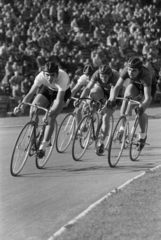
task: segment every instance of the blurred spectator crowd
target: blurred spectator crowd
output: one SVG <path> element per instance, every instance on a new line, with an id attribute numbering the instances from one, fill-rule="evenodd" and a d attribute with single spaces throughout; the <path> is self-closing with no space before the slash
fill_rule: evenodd
<path id="1" fill-rule="evenodd" d="M 43 65 L 48 61 L 57 61 L 61 67 L 68 73 L 71 79 L 71 86 L 74 85 L 81 74 L 84 66 L 89 63 L 96 69 L 103 63 L 109 63 L 111 67 L 120 71 L 124 66 L 128 58 L 134 55 L 140 56 L 144 61 L 148 61 L 152 59 L 161 60 L 161 0 L 70 0 L 0 0 L 0 86 L 0 94 L 5 93 L 16 99 L 20 99 L 28 93 L 33 83 L 36 74 L 41 71 Z"/>

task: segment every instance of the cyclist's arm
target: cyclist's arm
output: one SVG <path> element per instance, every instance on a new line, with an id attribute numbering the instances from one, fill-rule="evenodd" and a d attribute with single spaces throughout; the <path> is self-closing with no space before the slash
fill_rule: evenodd
<path id="1" fill-rule="evenodd" d="M 117 82 L 115 86 L 113 88 L 111 92 L 110 90 L 110 95 L 109 99 L 110 101 L 114 101 L 115 97 L 117 97 L 118 96 L 120 91 L 122 88 L 124 83 L 124 79 L 121 77 L 120 77 Z"/>
<path id="2" fill-rule="evenodd" d="M 144 110 L 148 107 L 152 100 L 151 93 L 151 86 L 146 86 L 148 85 L 144 86 L 144 99 L 141 105 L 142 105 L 142 107 Z"/>
<path id="3" fill-rule="evenodd" d="M 96 83 L 92 81 L 91 80 L 83 91 L 80 97 L 80 98 L 84 98 L 88 96 L 90 92 L 90 91 L 93 87 L 95 84 Z"/>
<path id="4" fill-rule="evenodd" d="M 40 87 L 34 84 L 31 88 L 29 92 L 24 98 L 20 104 L 16 107 L 14 109 L 14 114 L 17 115 L 23 112 L 24 112 L 24 111 L 26 107 L 27 106 L 21 103 L 26 102 L 31 102 L 32 99 L 34 95 L 37 91 L 38 89 Z"/>
<path id="5" fill-rule="evenodd" d="M 80 83 L 77 83 L 71 91 L 71 97 L 74 97 L 75 95 L 79 90 L 82 86 Z"/>
<path id="6" fill-rule="evenodd" d="M 40 86 L 38 86 L 34 84 L 33 84 L 30 90 L 26 96 L 24 98 L 22 102 L 31 102 L 31 101 L 33 97 L 37 91 L 39 87 Z"/>

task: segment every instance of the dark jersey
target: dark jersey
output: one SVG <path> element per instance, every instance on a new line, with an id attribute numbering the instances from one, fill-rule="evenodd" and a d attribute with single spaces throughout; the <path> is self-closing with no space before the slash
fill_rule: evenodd
<path id="1" fill-rule="evenodd" d="M 157 83 L 157 79 L 159 74 L 159 70 L 158 72 L 156 71 L 151 63 L 147 62 L 144 66 L 147 68 L 148 68 L 152 75 L 152 85 L 156 85 Z"/>
<path id="2" fill-rule="evenodd" d="M 110 77 L 108 82 L 107 83 L 103 83 L 100 77 L 99 70 L 96 71 L 93 75 L 91 79 L 91 81 L 102 87 L 105 91 L 110 91 L 111 87 L 111 86 L 115 86 L 119 78 L 119 74 L 116 70 L 112 69 L 112 76 Z"/>
<path id="3" fill-rule="evenodd" d="M 153 76 L 151 70 L 144 66 L 143 65 L 141 73 L 134 79 L 131 79 L 130 78 L 128 72 L 128 67 L 125 67 L 122 71 L 120 75 L 120 76 L 123 80 L 130 79 L 130 80 L 130 83 L 134 83 L 139 84 L 140 82 L 140 85 L 145 86 L 151 86 L 152 84 L 152 80 Z"/>

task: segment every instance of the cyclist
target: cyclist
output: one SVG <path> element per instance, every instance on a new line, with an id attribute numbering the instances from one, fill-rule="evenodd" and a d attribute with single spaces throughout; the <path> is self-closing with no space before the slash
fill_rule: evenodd
<path id="1" fill-rule="evenodd" d="M 41 158 L 45 155 L 45 148 L 49 145 L 50 141 L 54 128 L 54 122 L 59 113 L 61 112 L 66 102 L 70 97 L 71 95 L 71 91 L 69 86 L 70 84 L 70 80 L 68 75 L 64 70 L 60 69 L 59 68 L 57 64 L 53 62 L 47 62 L 43 68 L 43 70 L 37 75 L 31 88 L 29 92 L 24 98 L 22 102 L 30 102 L 33 98 L 35 96 L 33 103 L 43 107 L 48 108 L 50 107 L 50 111 L 49 115 L 48 124 L 45 131 L 44 138 L 38 152 L 38 157 Z M 20 111 L 23 112 L 25 108 L 25 105 L 21 105 L 21 109 L 18 105 L 15 109 L 14 111 L 17 115 Z M 35 108 L 31 108 L 30 113 L 31 114 L 33 114 Z M 40 87 L 42 88 L 40 90 L 37 95 L 37 92 Z M 37 117 L 37 123 L 38 121 L 38 115 Z"/>
<path id="2" fill-rule="evenodd" d="M 145 130 L 148 123 L 148 119 L 144 113 L 145 111 L 148 107 L 151 102 L 153 97 L 154 97 L 156 89 L 156 85 L 151 83 L 153 82 L 155 83 L 156 76 L 155 71 L 151 68 L 147 66 L 143 65 L 142 61 L 137 57 L 133 57 L 135 58 L 130 58 L 128 62 L 126 67 L 124 68 L 120 74 L 120 77 L 110 96 L 110 100 L 113 102 L 115 97 L 117 97 L 120 89 L 123 85 L 125 81 L 125 80 L 129 79 L 129 83 L 125 90 L 124 97 L 126 98 L 130 96 L 133 99 L 140 95 L 142 96 L 139 107 L 138 106 L 137 111 L 139 114 L 139 121 L 140 129 L 139 140 L 138 151 L 142 150 L 145 144 L 147 137 Z M 121 115 L 126 113 L 125 112 L 127 107 L 127 102 L 123 100 L 121 108 Z M 122 137 L 122 135 L 124 128 L 124 124 L 122 125 L 120 129 L 120 134 Z"/>
<path id="3" fill-rule="evenodd" d="M 107 65 L 101 65 L 98 70 L 94 73 L 90 81 L 87 86 L 83 91 L 80 98 L 88 96 L 96 101 L 100 101 L 100 99 L 102 103 L 105 103 L 107 99 L 108 99 L 110 95 L 111 87 L 115 86 L 119 78 L 119 74 L 116 70 L 112 69 Z M 97 149 L 96 152 L 97 155 L 102 155 L 104 152 L 104 142 L 109 130 L 109 123 L 111 115 L 113 114 L 117 106 L 118 102 L 119 101 L 114 105 L 107 104 L 107 106 L 103 111 L 104 114 L 101 132 L 101 139 Z"/>
<path id="4" fill-rule="evenodd" d="M 80 77 L 77 82 L 76 84 L 71 91 L 71 96 L 74 97 L 77 92 L 88 84 L 94 72 L 94 71 L 93 67 L 89 64 L 88 64 L 84 67 L 83 71 L 83 75 L 81 76 Z"/>
<path id="5" fill-rule="evenodd" d="M 78 80 L 76 84 L 73 88 L 72 90 L 71 88 L 71 97 L 74 97 L 77 92 L 81 90 L 82 93 L 82 91 L 88 84 L 94 72 L 94 71 L 93 67 L 89 64 L 88 64 L 84 67 L 83 72 L 83 74 Z M 76 116 L 76 124 L 78 127 L 78 124 L 80 121 L 82 117 L 81 110 L 82 112 L 82 104 L 80 104 L 77 109 Z M 69 100 L 68 100 L 66 105 L 68 105 L 71 100 L 70 98 Z"/>

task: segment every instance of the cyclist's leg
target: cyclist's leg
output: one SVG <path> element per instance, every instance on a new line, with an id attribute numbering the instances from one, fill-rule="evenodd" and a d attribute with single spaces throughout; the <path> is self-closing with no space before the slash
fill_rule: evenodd
<path id="1" fill-rule="evenodd" d="M 92 89 L 90 93 L 90 97 L 96 101 L 99 101 L 105 98 L 105 92 L 102 87 L 97 85 L 98 84 L 95 84 L 93 89 Z M 102 155 L 104 152 L 104 137 L 105 136 L 101 137 L 100 142 L 98 144 L 96 152 L 97 155 Z"/>
<path id="2" fill-rule="evenodd" d="M 34 99 L 32 103 L 32 104 L 36 104 L 42 107 L 47 108 L 49 105 L 49 99 L 44 95 L 40 92 Z M 38 113 L 35 117 L 36 123 L 36 129 L 38 128 L 39 118 Z M 32 116 L 34 114 L 35 110 L 34 106 L 33 108 L 32 106 L 30 109 L 30 116 Z M 37 129 L 36 132 L 38 133 Z"/>
<path id="3" fill-rule="evenodd" d="M 89 96 L 90 98 L 96 100 L 94 101 L 98 101 L 104 98 L 104 92 L 101 86 L 100 86 L 96 84 L 95 84 L 93 88 L 91 90 Z"/>
<path id="4" fill-rule="evenodd" d="M 133 99 L 140 94 L 140 92 L 136 85 L 130 83 L 127 87 L 124 94 L 124 98 L 132 97 Z M 124 100 L 122 103 L 120 111 L 120 114 L 123 115 L 125 114 L 127 107 L 127 102 Z"/>
<path id="5" fill-rule="evenodd" d="M 140 93 L 140 91 L 136 85 L 130 82 L 130 83 L 127 87 L 124 93 L 124 98 L 132 97 L 131 98 L 133 99 L 137 97 Z M 127 101 L 123 100 L 120 111 L 120 115 L 123 116 L 121 115 L 125 115 L 127 108 L 128 104 Z M 125 127 L 125 120 L 122 120 L 122 123 L 119 130 L 118 137 L 121 140 L 122 139 Z M 129 110 L 128 113 L 129 115 L 131 110 L 132 112 L 132 109 L 128 109 Z"/>
<path id="6" fill-rule="evenodd" d="M 138 149 L 140 152 L 143 148 L 145 144 L 147 138 L 148 124 L 148 118 L 144 110 L 144 113 L 140 116 L 139 117 L 139 123 L 140 129 L 139 140 L 140 144 L 138 148 Z M 151 96 L 152 98 L 153 99 L 155 95 L 156 90 L 156 86 L 152 86 Z M 143 96 L 143 99 L 140 101 L 143 102 L 144 98 Z M 148 106 L 147 107 L 148 109 Z"/>
<path id="7" fill-rule="evenodd" d="M 105 139 L 108 134 L 110 126 L 110 118 L 113 114 L 115 110 L 116 109 L 111 109 L 107 108 L 103 117 L 101 132 L 102 132 L 102 140 L 104 141 Z"/>
<path id="8" fill-rule="evenodd" d="M 82 109 L 83 105 L 81 104 L 76 110 L 76 128 L 77 128 L 82 118 Z"/>
<path id="9" fill-rule="evenodd" d="M 114 112 L 117 108 L 120 101 L 121 100 L 116 100 L 116 103 L 113 104 L 113 106 L 109 104 L 109 106 L 108 104 L 105 110 L 105 113 L 103 117 L 102 129 L 101 130 L 103 134 L 102 138 L 103 140 L 104 141 L 107 136 L 109 132 L 110 126 L 110 120 L 111 116 L 115 113 Z M 105 91 L 104 89 L 104 94 L 106 99 L 109 99 L 110 93 L 109 91 Z M 120 94 L 119 95 L 120 97 Z"/>
<path id="10" fill-rule="evenodd" d="M 141 151 L 143 148 L 145 144 L 147 137 L 148 122 L 148 118 L 146 114 L 144 113 L 143 112 L 141 116 L 139 116 L 139 127 L 140 125 L 139 140 L 138 151 Z"/>
<path id="11" fill-rule="evenodd" d="M 64 99 L 61 101 L 57 99 L 57 92 L 54 92 L 53 90 L 50 100 L 52 103 L 50 110 L 51 114 L 50 113 L 50 118 L 48 122 L 48 125 L 46 126 L 43 142 L 44 142 L 46 146 L 50 140 L 54 130 L 54 124 L 57 117 L 61 112 L 63 109 L 67 100 L 70 98 L 71 94 L 71 93 L 70 89 L 68 89 L 65 94 Z"/>
<path id="12" fill-rule="evenodd" d="M 146 135 L 145 131 L 146 133 L 148 123 L 148 119 L 145 113 L 143 113 L 139 118 L 139 123 L 142 135 L 143 134 L 145 133 Z M 152 100 L 154 98 L 156 90 L 156 86 L 154 84 L 152 87 L 151 94 Z M 140 102 L 142 103 L 144 100 L 144 95 Z M 149 107 L 148 105 L 146 109 Z"/>
<path id="13" fill-rule="evenodd" d="M 127 86 L 127 87 L 124 94 L 124 98 L 132 97 L 133 99 L 140 94 L 140 92 L 136 85 L 135 85 L 131 83 Z M 120 111 L 120 115 L 124 115 L 127 109 L 127 102 L 124 100 L 123 100 Z M 122 131 L 124 128 L 124 121 L 122 121 Z"/>

